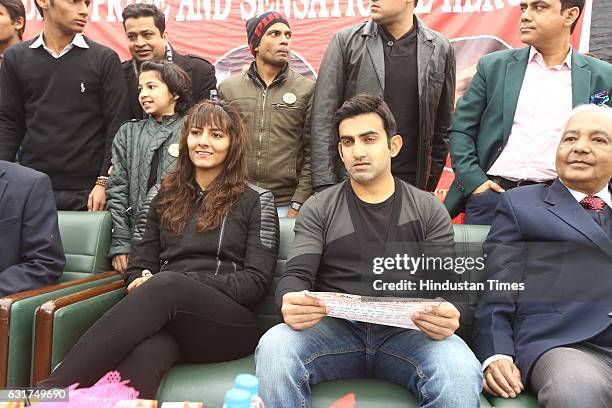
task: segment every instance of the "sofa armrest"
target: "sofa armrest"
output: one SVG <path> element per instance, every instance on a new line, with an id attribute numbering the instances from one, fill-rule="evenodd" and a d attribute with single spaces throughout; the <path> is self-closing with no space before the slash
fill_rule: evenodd
<path id="1" fill-rule="evenodd" d="M 35 309 L 48 300 L 116 280 L 123 282 L 121 273 L 114 271 L 110 271 L 85 278 L 56 284 L 7 296 L 0 299 L 0 388 L 15 387 L 28 387 L 31 357 L 31 341 Z"/>
<path id="2" fill-rule="evenodd" d="M 110 283 L 81 291 L 48 301 L 41 306 L 36 312 L 34 340 L 33 347 L 32 384 L 48 377 L 54 367 L 61 362 L 73 346 L 88 329 L 109 309 L 125 295 L 125 288 L 123 280 L 118 280 Z"/>

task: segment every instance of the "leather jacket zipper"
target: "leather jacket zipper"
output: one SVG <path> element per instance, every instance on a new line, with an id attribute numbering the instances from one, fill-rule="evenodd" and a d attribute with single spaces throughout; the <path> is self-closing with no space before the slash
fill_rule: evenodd
<path id="1" fill-rule="evenodd" d="M 160 273 L 163 269 L 163 268 L 167 266 L 168 262 L 168 260 L 160 260 L 160 271 L 159 269 Z"/>
<path id="2" fill-rule="evenodd" d="M 225 227 L 227 216 L 227 214 L 223 219 L 220 232 L 218 245 L 217 256 L 217 266 L 214 275 L 218 275 L 221 263 L 220 255 L 221 251 L 221 246 Z"/>

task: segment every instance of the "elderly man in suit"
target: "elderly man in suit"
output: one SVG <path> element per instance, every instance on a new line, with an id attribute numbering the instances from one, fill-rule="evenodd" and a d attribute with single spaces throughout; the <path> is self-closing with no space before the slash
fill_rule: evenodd
<path id="1" fill-rule="evenodd" d="M 609 94 L 612 90 L 612 65 L 578 53 L 570 46 L 570 34 L 575 27 L 584 5 L 584 0 L 521 0 L 520 39 L 529 47 L 491 53 L 481 58 L 475 75 L 467 91 L 458 103 L 449 133 L 450 150 L 455 179 L 444 202 L 452 218 L 465 210 L 465 224 L 490 224 L 501 192 L 518 186 L 537 183 L 550 183 L 555 179 L 554 155 L 563 122 L 575 106 L 592 102 L 610 104 Z"/>
<path id="2" fill-rule="evenodd" d="M 556 168 L 558 176 L 550 186 L 542 184 L 512 189 L 501 196 L 485 247 L 488 258 L 486 279 L 521 280 L 525 290 L 511 293 L 487 293 L 480 301 L 476 310 L 473 335 L 476 354 L 483 363 L 486 391 L 506 398 L 517 396 L 529 383 L 537 395 L 541 407 L 612 407 L 612 183 L 612 110 L 605 106 L 583 105 L 574 110 L 562 134 L 556 155 Z"/>
<path id="3" fill-rule="evenodd" d="M 55 283 L 62 273 L 65 263 L 65 259 L 59 232 L 56 206 L 49 176 L 26 167 L 0 160 L 0 237 L 0 297 L 23 291 L 37 288 Z"/>

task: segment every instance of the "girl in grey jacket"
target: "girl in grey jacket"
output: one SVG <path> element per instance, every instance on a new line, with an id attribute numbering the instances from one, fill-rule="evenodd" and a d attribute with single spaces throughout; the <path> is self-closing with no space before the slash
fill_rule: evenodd
<path id="1" fill-rule="evenodd" d="M 154 185 L 159 184 L 164 176 L 174 168 L 179 151 L 178 146 L 179 133 L 183 116 L 191 104 L 191 79 L 177 64 L 166 63 L 144 62 L 139 77 L 139 101 L 144 111 L 150 116 L 146 119 L 128 121 L 121 126 L 114 140 L 112 148 L 113 165 L 106 192 L 108 207 L 112 217 L 112 237 L 109 254 L 115 271 L 125 272 L 127 266 L 129 249 L 133 236 L 135 221 L 148 192 Z"/>

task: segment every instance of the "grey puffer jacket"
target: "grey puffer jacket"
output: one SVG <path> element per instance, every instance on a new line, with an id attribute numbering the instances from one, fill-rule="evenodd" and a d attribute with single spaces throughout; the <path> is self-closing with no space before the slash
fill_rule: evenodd
<path id="1" fill-rule="evenodd" d="M 106 192 L 108 210 L 111 212 L 113 228 L 109 256 L 113 256 L 118 254 L 129 253 L 137 217 L 145 200 L 152 163 L 155 152 L 159 150 L 156 184 L 160 183 L 162 178 L 174 168 L 178 154 L 178 140 L 183 117 L 178 114 L 172 116 L 164 117 L 162 123 L 158 123 L 152 118 L 125 122 L 120 128 L 114 140 L 112 149 L 113 165 Z"/>

